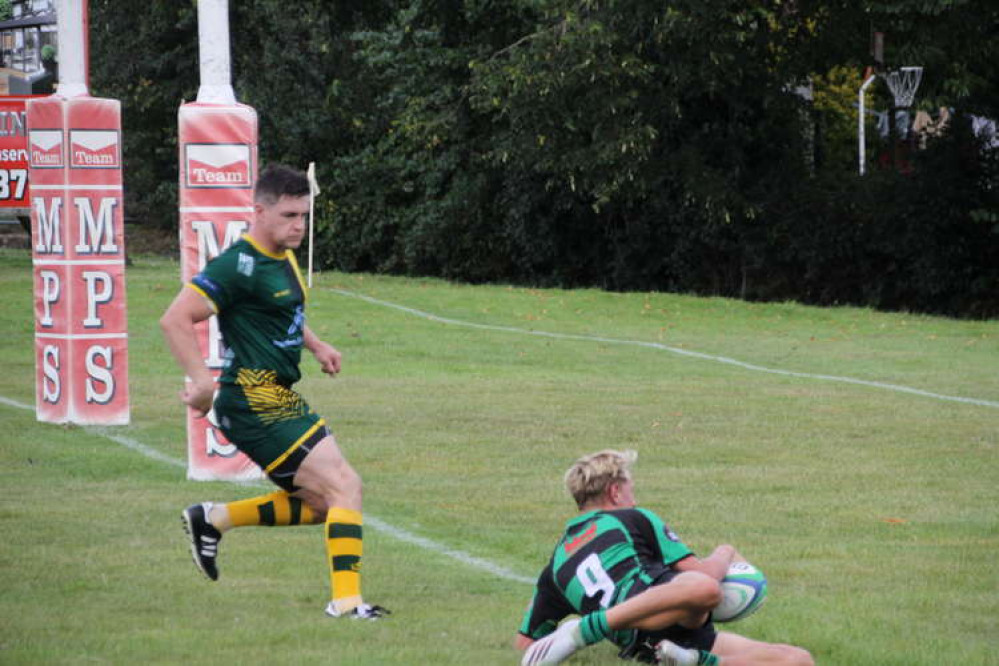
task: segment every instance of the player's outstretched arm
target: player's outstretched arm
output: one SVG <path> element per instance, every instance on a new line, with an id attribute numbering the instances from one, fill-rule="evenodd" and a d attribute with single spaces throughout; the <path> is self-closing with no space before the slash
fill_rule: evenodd
<path id="1" fill-rule="evenodd" d="M 211 409 L 215 386 L 215 382 L 203 360 L 193 325 L 212 316 L 213 311 L 204 297 L 193 290 L 185 287 L 180 292 L 162 316 L 159 323 L 170 350 L 178 364 L 191 381 L 180 393 L 181 400 L 195 410 L 199 416 L 204 416 Z"/>
<path id="2" fill-rule="evenodd" d="M 725 577 L 732 562 L 743 559 L 732 545 L 724 544 L 717 547 L 707 558 L 701 559 L 691 555 L 677 562 L 672 566 L 679 571 L 698 571 L 706 574 L 720 581 Z"/>

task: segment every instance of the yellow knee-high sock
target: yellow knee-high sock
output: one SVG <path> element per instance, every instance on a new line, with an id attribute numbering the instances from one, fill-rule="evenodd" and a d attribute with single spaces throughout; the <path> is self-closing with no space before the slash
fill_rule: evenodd
<path id="1" fill-rule="evenodd" d="M 363 551 L 362 542 L 362 513 L 341 507 L 331 507 L 326 515 L 326 545 L 330 570 L 332 599 L 341 612 L 346 612 L 361 602 L 361 559 Z"/>
<path id="2" fill-rule="evenodd" d="M 316 523 L 316 517 L 308 505 L 298 498 L 292 497 L 285 491 L 279 491 L 269 494 L 225 504 L 233 527 L 252 526 L 285 526 Z"/>

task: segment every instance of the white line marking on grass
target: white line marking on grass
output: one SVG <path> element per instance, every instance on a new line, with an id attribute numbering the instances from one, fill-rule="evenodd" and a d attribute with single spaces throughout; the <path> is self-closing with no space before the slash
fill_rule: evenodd
<path id="1" fill-rule="evenodd" d="M 34 406 L 29 405 L 1 396 L 0 397 L 0 403 L 13 407 L 24 410 L 35 410 Z"/>
<path id="2" fill-rule="evenodd" d="M 187 465 L 184 461 L 165 454 L 134 439 L 113 433 L 104 427 L 92 426 L 82 426 L 88 432 L 103 437 L 137 452 L 150 459 L 183 469 L 186 469 Z"/>
<path id="3" fill-rule="evenodd" d="M 506 568 L 486 560 L 471 555 L 459 550 L 449 548 L 433 541 L 393 526 L 365 513 L 364 522 L 400 540 L 437 553 L 445 555 L 465 564 L 488 572 L 500 578 L 523 583 L 532 584 L 536 582 L 536 578 L 531 578 L 519 575 Z"/>
<path id="4" fill-rule="evenodd" d="M 475 329 L 512 333 L 566 340 L 598 342 L 651 348 L 683 356 L 726 364 L 752 371 L 790 377 L 845 383 L 905 393 L 938 400 L 995 408 L 999 408 L 999 401 L 946 395 L 900 385 L 840 376 L 808 373 L 765 367 L 722 356 L 717 356 L 653 342 L 542 331 L 508 326 L 482 324 L 443 317 L 427 312 L 342 289 L 326 287 L 326 290 L 381 306 L 396 309 L 430 321 Z"/>
<path id="5" fill-rule="evenodd" d="M 521 583 L 533 584 L 535 579 L 523 576 L 495 563 L 449 547 L 390 524 L 365 512 L 364 523 L 396 539 L 453 559 L 465 565 L 485 571 L 503 579 Z M 109 428 L 98 426 L 79 426 L 87 432 L 108 439 L 153 460 L 183 469 L 187 467 L 185 462 L 161 452 L 132 438 L 112 433 Z M 34 411 L 36 407 L 0 396 L 0 404 L 24 410 Z M 233 481 L 236 485 L 251 485 L 270 488 L 269 484 L 257 482 Z"/>

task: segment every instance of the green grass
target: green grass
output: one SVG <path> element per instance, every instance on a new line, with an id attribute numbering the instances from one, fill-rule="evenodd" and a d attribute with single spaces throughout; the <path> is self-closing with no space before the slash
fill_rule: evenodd
<path id="1" fill-rule="evenodd" d="M 728 627 L 752 637 L 805 645 L 821 664 L 878 666 L 999 665 L 999 510 L 999 321 L 975 322 L 847 308 L 827 309 L 659 294 L 539 290 L 360 275 L 318 275 L 310 308 L 310 325 L 345 354 L 342 376 L 326 379 L 307 358 L 300 390 L 331 422 L 345 453 L 365 477 L 366 512 L 382 522 L 528 577 L 538 573 L 572 507 L 560 484 L 562 472 L 579 455 L 605 447 L 636 448 L 639 502 L 664 516 L 685 541 L 703 554 L 722 541 L 735 544 L 769 575 L 772 596 L 760 614 Z M 132 425 L 105 430 L 37 423 L 32 412 L 0 402 L 4 433 L 0 438 L 0 663 L 516 664 L 510 643 L 532 589 L 371 527 L 366 531 L 365 596 L 395 612 L 383 623 L 334 622 L 321 615 L 328 593 L 321 535 L 315 528 L 237 530 L 223 541 L 220 582 L 209 584 L 192 567 L 180 529 L 179 510 L 194 501 L 235 499 L 261 493 L 260 487 L 185 481 L 182 468 L 144 456 L 107 436 L 124 436 L 177 461 L 185 456 L 183 413 L 176 396 L 181 379 L 159 335 L 156 320 L 180 286 L 176 262 L 140 255 L 128 270 Z M 3 353 L 0 398 L 34 404 L 34 368 L 30 256 L 22 252 L 0 252 L 0 349 Z M 853 378 L 986 402 L 969 404 L 870 386 L 778 375 L 640 345 L 531 335 L 530 331 L 654 343 L 778 370 Z M 469 324 L 518 329 L 496 330 L 433 320 L 340 293 L 337 288 Z M 610 645 L 579 654 L 573 664 L 616 663 Z"/>

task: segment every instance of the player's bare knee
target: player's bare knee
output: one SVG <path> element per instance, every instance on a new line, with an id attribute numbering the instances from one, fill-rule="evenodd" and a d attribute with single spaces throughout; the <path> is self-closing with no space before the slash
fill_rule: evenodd
<path id="1" fill-rule="evenodd" d="M 793 646 L 787 646 L 789 660 L 787 663 L 791 666 L 814 666 L 815 662 L 811 654 L 807 650 Z"/>
<path id="2" fill-rule="evenodd" d="M 348 465 L 344 464 L 328 470 L 323 480 L 322 499 L 328 506 L 359 507 L 361 502 L 363 487 L 360 476 Z"/>
<path id="3" fill-rule="evenodd" d="M 683 578 L 683 584 L 688 587 L 688 600 L 691 605 L 699 609 L 710 610 L 717 606 L 722 600 L 722 593 L 719 581 L 708 575 L 698 572 L 685 572 L 673 580 L 679 581 Z"/>
<path id="4" fill-rule="evenodd" d="M 359 474 L 351 466 L 347 465 L 340 470 L 338 477 L 338 485 L 344 495 L 359 500 L 363 497 L 363 483 Z"/>
<path id="5" fill-rule="evenodd" d="M 814 666 L 814 660 L 811 654 L 806 650 L 796 646 L 784 644 L 770 644 L 767 650 L 770 655 L 768 663 L 778 663 L 784 666 Z"/>
<path id="6" fill-rule="evenodd" d="M 708 580 L 699 583 L 700 603 L 701 607 L 707 609 L 712 609 L 719 605 L 723 599 L 723 595 L 719 581 L 709 577 Z"/>

